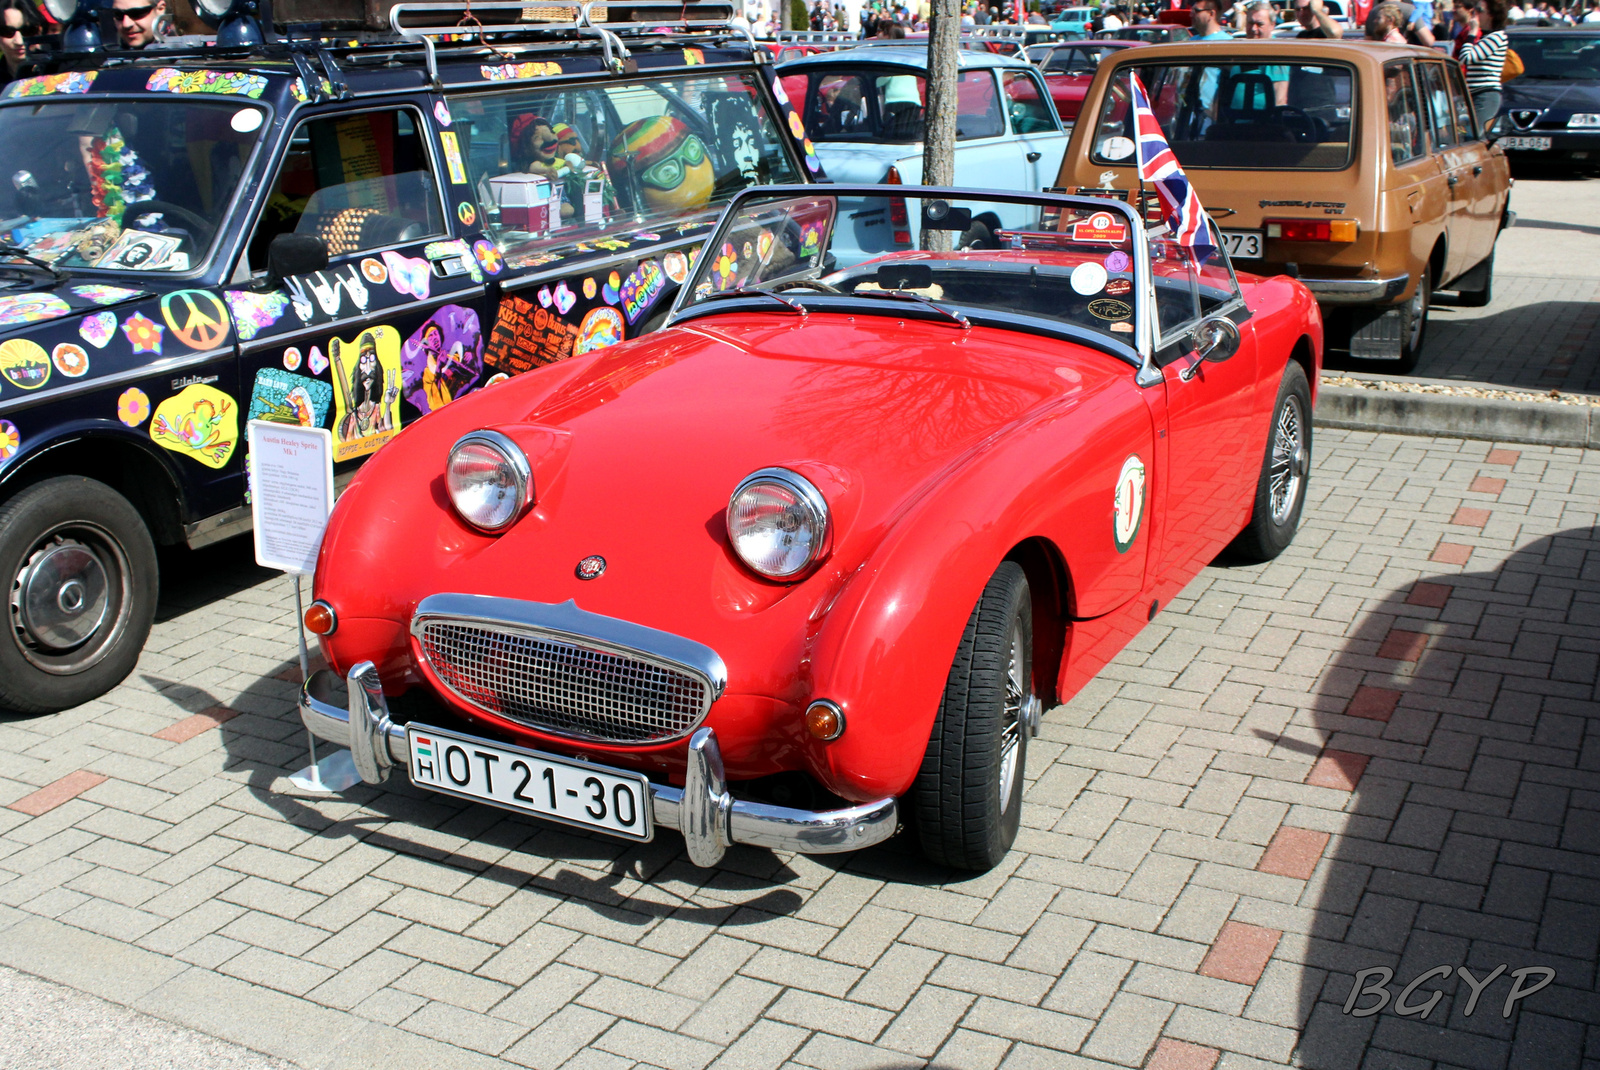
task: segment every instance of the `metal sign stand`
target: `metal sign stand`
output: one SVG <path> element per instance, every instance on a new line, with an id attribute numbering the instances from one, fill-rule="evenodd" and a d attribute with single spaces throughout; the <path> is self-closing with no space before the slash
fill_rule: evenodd
<path id="1" fill-rule="evenodd" d="M 321 793 L 338 793 L 361 781 L 348 749 L 339 749 L 319 761 L 316 752 L 316 736 L 307 728 L 306 733 L 310 761 L 308 766 L 291 775 L 288 779 L 300 790 Z M 309 677 L 309 658 L 305 630 L 300 573 L 294 574 L 299 661 L 302 685 Z"/>

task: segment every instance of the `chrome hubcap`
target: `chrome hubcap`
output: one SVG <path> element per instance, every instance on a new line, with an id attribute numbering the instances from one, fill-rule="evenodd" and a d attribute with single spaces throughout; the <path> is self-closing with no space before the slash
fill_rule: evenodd
<path id="1" fill-rule="evenodd" d="M 1432 281 L 1427 273 L 1419 281 L 1415 292 L 1408 304 L 1408 311 L 1410 319 L 1408 338 L 1408 347 L 1414 351 L 1420 344 L 1428 306 L 1429 295 L 1428 291 Z"/>
<path id="2" fill-rule="evenodd" d="M 81 672 L 100 660 L 122 629 L 128 601 L 126 561 L 116 540 L 95 525 L 73 524 L 48 533 L 35 546 L 13 578 L 10 601 L 12 632 L 25 657 L 40 669 L 57 674 Z"/>
<path id="3" fill-rule="evenodd" d="M 1274 428 L 1269 488 L 1271 519 L 1276 524 L 1285 524 L 1292 513 L 1309 466 L 1309 450 L 1305 441 L 1303 414 L 1298 396 L 1290 395 L 1279 415 Z"/>
<path id="4" fill-rule="evenodd" d="M 1020 623 L 1014 623 L 1010 635 L 1010 647 L 1005 684 L 1005 696 L 1001 727 L 1000 782 L 999 787 L 1002 813 L 1009 812 L 1015 779 L 1020 774 L 1019 763 L 1022 733 L 1029 730 L 1028 720 L 1032 712 L 1032 703 L 1037 701 L 1031 693 L 1031 677 Z"/>

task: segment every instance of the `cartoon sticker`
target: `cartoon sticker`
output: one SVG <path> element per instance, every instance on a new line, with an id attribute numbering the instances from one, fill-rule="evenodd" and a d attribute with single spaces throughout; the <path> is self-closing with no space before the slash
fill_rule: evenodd
<path id="1" fill-rule="evenodd" d="M 688 271 L 688 261 L 682 252 L 673 251 L 664 255 L 662 259 L 663 270 L 669 279 L 676 284 L 681 284 L 685 281 Z"/>
<path id="2" fill-rule="evenodd" d="M 80 324 L 79 331 L 80 336 L 98 349 L 103 349 L 113 338 L 117 323 L 116 315 L 109 311 L 84 317 Z"/>
<path id="3" fill-rule="evenodd" d="M 586 299 L 594 299 L 598 290 L 597 283 L 593 277 L 588 277 L 583 281 L 582 288 L 583 294 Z"/>
<path id="4" fill-rule="evenodd" d="M 286 278 L 284 283 L 289 292 L 290 305 L 299 319 L 307 324 L 324 322 L 366 311 L 370 297 L 362 272 L 357 264 L 346 264 L 337 268 Z"/>
<path id="5" fill-rule="evenodd" d="M 267 84 L 266 76 L 241 72 L 205 70 L 182 71 L 176 68 L 158 68 L 147 78 L 146 89 L 151 91 L 187 94 L 209 94 L 240 95 L 255 99 L 260 98 Z"/>
<path id="6" fill-rule="evenodd" d="M 1131 280 L 1120 278 L 1108 280 L 1104 288 L 1104 293 L 1109 296 L 1118 297 L 1125 296 L 1131 293 L 1132 287 Z"/>
<path id="7" fill-rule="evenodd" d="M 440 135 L 451 183 L 464 185 L 468 182 L 462 158 L 458 137 L 454 131 L 442 131 Z M 463 218 L 463 222 L 470 224 L 470 220 Z"/>
<path id="8" fill-rule="evenodd" d="M 238 411 L 233 398 L 212 386 L 201 384 L 192 384 L 158 404 L 151 420 L 149 435 L 154 442 L 166 449 L 189 457 L 213 469 L 219 469 L 227 463 L 238 443 Z"/>
<path id="9" fill-rule="evenodd" d="M 228 313 L 222 301 L 215 294 L 202 290 L 179 290 L 165 295 L 160 302 L 161 313 L 173 337 L 191 349 L 200 350 L 212 349 L 220 345 L 227 339 L 230 328 Z"/>
<path id="10" fill-rule="evenodd" d="M 307 359 L 307 368 L 315 375 L 320 375 L 328 369 L 329 363 L 327 358 L 318 347 L 313 346 Z"/>
<path id="11" fill-rule="evenodd" d="M 55 345 L 51 355 L 55 369 L 64 376 L 74 378 L 82 377 L 89 369 L 89 359 L 87 353 L 81 346 L 66 342 Z"/>
<path id="12" fill-rule="evenodd" d="M 1107 254 L 1104 260 L 1104 266 L 1108 272 L 1127 272 L 1131 265 L 1131 260 L 1127 253 L 1121 250 L 1114 250 Z"/>
<path id="13" fill-rule="evenodd" d="M 164 328 L 141 313 L 136 312 L 122 322 L 122 330 L 129 342 L 135 355 L 145 353 L 162 354 Z"/>
<path id="14" fill-rule="evenodd" d="M 553 296 L 549 286 L 544 286 L 538 291 L 536 297 L 541 307 L 547 308 L 553 303 Z"/>
<path id="15" fill-rule="evenodd" d="M 553 302 L 558 312 L 563 315 L 571 311 L 577 300 L 576 296 L 564 280 L 559 282 L 552 294 Z"/>
<path id="16" fill-rule="evenodd" d="M 684 48 L 683 53 L 684 65 L 704 65 L 705 59 L 703 50 L 699 48 Z"/>
<path id="17" fill-rule="evenodd" d="M 493 386 L 508 380 L 509 376 L 504 373 L 495 373 L 484 383 L 484 387 Z"/>
<path id="18" fill-rule="evenodd" d="M 282 361 L 284 368 L 289 371 L 297 371 L 302 363 L 302 352 L 296 347 L 289 347 L 284 350 Z"/>
<path id="19" fill-rule="evenodd" d="M 482 282 L 483 278 L 479 263 L 466 242 L 461 239 L 433 242 L 427 244 L 424 249 L 424 259 L 435 262 L 442 260 L 448 261 L 443 266 L 447 273 L 452 275 L 464 272 L 470 276 L 474 282 Z M 454 270 L 448 262 L 452 258 L 461 271 Z"/>
<path id="20" fill-rule="evenodd" d="M 483 238 L 474 242 L 473 251 L 484 272 L 491 276 L 497 276 L 503 269 L 504 263 L 502 255 L 497 247 L 491 242 Z"/>
<path id="21" fill-rule="evenodd" d="M 382 285 L 388 281 L 388 273 L 384 264 L 376 258 L 366 257 L 360 263 L 360 269 L 365 279 L 373 285 Z"/>
<path id="22" fill-rule="evenodd" d="M 612 305 L 618 304 L 620 300 L 619 289 L 621 282 L 621 277 L 617 271 L 611 271 L 609 275 L 607 281 L 601 288 L 601 296 L 603 300 Z"/>
<path id="23" fill-rule="evenodd" d="M 54 94 L 81 94 L 89 91 L 97 75 L 97 71 L 75 71 L 23 79 L 13 82 L 6 87 L 5 96 L 9 98 L 39 96 Z"/>
<path id="24" fill-rule="evenodd" d="M 791 132 L 796 139 L 802 139 L 806 136 L 803 124 L 798 113 L 791 111 L 788 114 L 788 123 Z"/>
<path id="25" fill-rule="evenodd" d="M 427 413 L 442 407 L 471 390 L 482 374 L 485 344 L 477 312 L 452 304 L 441 307 L 403 345 L 401 353 L 403 397 L 420 412 Z"/>
<path id="26" fill-rule="evenodd" d="M 445 101 L 439 100 L 434 104 L 433 113 L 436 120 L 441 127 L 448 127 L 452 125 L 452 117 Z"/>
<path id="27" fill-rule="evenodd" d="M 1105 287 L 1107 282 L 1107 271 L 1097 262 L 1084 262 L 1075 267 L 1070 276 L 1071 288 L 1080 295 L 1089 296 L 1100 293 Z"/>
<path id="28" fill-rule="evenodd" d="M 0 297 L 0 326 L 37 322 L 58 317 L 70 313 L 70 306 L 59 297 L 46 293 L 26 293 Z"/>
<path id="29" fill-rule="evenodd" d="M 430 282 L 431 272 L 426 260 L 405 257 L 393 251 L 383 253 L 384 262 L 387 269 L 389 283 L 396 291 L 422 299 L 427 299 L 430 292 Z"/>
<path id="30" fill-rule="evenodd" d="M 15 455 L 20 446 L 20 432 L 14 424 L 8 420 L 0 420 L 0 462 L 7 461 Z"/>
<path id="31" fill-rule="evenodd" d="M 641 262 L 621 287 L 622 307 L 629 323 L 636 322 L 665 288 L 666 276 L 658 262 L 652 259 Z"/>
<path id="32" fill-rule="evenodd" d="M 333 387 L 322 381 L 288 373 L 271 367 L 259 369 L 255 377 L 248 416 L 249 420 L 261 419 L 307 427 L 321 427 L 326 421 L 333 398 Z"/>
<path id="33" fill-rule="evenodd" d="M 601 306 L 591 310 L 580 323 L 573 351 L 575 356 L 617 344 L 624 339 L 624 327 L 621 314 L 613 307 Z"/>
<path id="34" fill-rule="evenodd" d="M 495 370 L 514 375 L 572 356 L 578 328 L 551 310 L 540 307 L 530 300 L 512 295 L 501 300 L 485 352 L 485 364 Z"/>
<path id="35" fill-rule="evenodd" d="M 821 236 L 821 226 L 817 224 L 807 224 L 802 229 L 799 255 L 803 258 L 815 255 L 820 250 Z"/>
<path id="36" fill-rule="evenodd" d="M 1131 548 L 1141 527 L 1144 506 L 1146 469 L 1141 459 L 1135 453 L 1125 460 L 1114 488 L 1114 543 L 1119 553 L 1125 553 Z"/>
<path id="37" fill-rule="evenodd" d="M 115 241 L 94 263 L 95 267 L 135 270 L 186 270 L 188 266 L 187 254 L 178 252 L 183 239 L 175 235 L 129 229 L 122 232 Z"/>
<path id="38" fill-rule="evenodd" d="M 149 416 L 150 410 L 148 396 L 139 388 L 129 388 L 119 396 L 117 410 L 118 419 L 129 427 L 137 427 Z"/>
<path id="39" fill-rule="evenodd" d="M 97 305 L 110 305 L 143 295 L 145 291 L 115 286 L 98 284 L 87 284 L 70 287 L 75 295 L 86 299 Z"/>
<path id="40" fill-rule="evenodd" d="M 561 71 L 560 64 L 553 62 L 523 62 L 494 66 L 484 65 L 480 66 L 480 73 L 484 79 L 492 81 L 515 80 L 559 75 Z"/>
<path id="41" fill-rule="evenodd" d="M 463 201 L 458 204 L 457 215 L 461 222 L 467 226 L 472 226 L 476 220 L 476 213 L 475 208 L 471 203 Z"/>
<path id="42" fill-rule="evenodd" d="M 38 389 L 48 381 L 51 371 L 51 363 L 48 353 L 37 343 L 25 338 L 14 338 L 0 344 L 0 376 L 17 387 L 27 390 Z"/>
<path id="43" fill-rule="evenodd" d="M 1121 242 L 1127 240 L 1128 225 L 1109 212 L 1095 212 L 1087 218 L 1074 224 L 1072 240 L 1080 242 Z"/>
<path id="44" fill-rule="evenodd" d="M 349 342 L 334 337 L 328 344 L 335 392 L 334 461 L 343 461 L 373 453 L 397 433 L 400 427 L 399 402 L 401 383 L 400 339 L 398 331 L 389 325 L 366 329 Z"/>
<path id="45" fill-rule="evenodd" d="M 1088 302 L 1088 311 L 1097 318 L 1108 320 L 1126 320 L 1132 315 L 1132 309 L 1127 303 L 1117 300 L 1102 298 Z"/>
<path id="46" fill-rule="evenodd" d="M 259 294 L 247 291 L 225 291 L 224 296 L 236 324 L 239 340 L 250 341 L 261 331 L 275 324 L 290 304 L 289 296 L 281 291 Z"/>

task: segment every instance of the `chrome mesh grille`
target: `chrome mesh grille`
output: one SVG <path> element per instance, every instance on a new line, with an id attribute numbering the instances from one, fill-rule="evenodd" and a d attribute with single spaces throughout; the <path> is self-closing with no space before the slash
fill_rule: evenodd
<path id="1" fill-rule="evenodd" d="M 672 739 L 690 732 L 708 712 L 710 700 L 706 684 L 695 675 L 639 657 L 583 646 L 562 638 L 501 629 L 490 624 L 439 619 L 422 622 L 419 635 L 421 650 L 438 678 L 468 702 L 490 712 L 546 731 L 611 742 L 646 743 Z"/>

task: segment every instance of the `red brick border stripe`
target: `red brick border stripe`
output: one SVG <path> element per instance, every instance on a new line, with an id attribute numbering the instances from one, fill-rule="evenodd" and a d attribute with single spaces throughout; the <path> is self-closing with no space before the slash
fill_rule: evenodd
<path id="1" fill-rule="evenodd" d="M 1147 1065 L 1147 1070 L 1212 1070 L 1220 1055 L 1220 1050 L 1162 1037 Z"/>
<path id="2" fill-rule="evenodd" d="M 1396 628 L 1390 631 L 1377 652 L 1376 657 L 1407 662 L 1417 662 L 1426 649 L 1429 634 Z"/>
<path id="3" fill-rule="evenodd" d="M 34 816 L 39 816 L 63 804 L 106 781 L 106 776 L 82 770 L 78 770 L 63 777 L 40 789 L 9 804 L 8 808 Z"/>
<path id="4" fill-rule="evenodd" d="M 1467 565 L 1474 548 L 1469 545 L 1452 543 L 1441 541 L 1428 560 L 1433 562 L 1457 565 Z"/>
<path id="5" fill-rule="evenodd" d="M 240 712 L 223 706 L 214 706 L 200 713 L 173 724 L 152 734 L 157 738 L 174 743 L 185 742 L 237 716 Z"/>
<path id="6" fill-rule="evenodd" d="M 1310 879 L 1330 839 L 1329 833 L 1283 825 L 1276 832 L 1256 868 L 1259 871 L 1301 880 Z"/>
<path id="7" fill-rule="evenodd" d="M 1313 766 L 1305 781 L 1307 785 L 1350 791 L 1354 791 L 1370 759 L 1369 755 L 1335 750 L 1325 750 Z"/>
<path id="8" fill-rule="evenodd" d="M 1405 604 L 1433 608 L 1444 608 L 1454 590 L 1451 585 L 1417 581 L 1407 596 Z"/>
<path id="9" fill-rule="evenodd" d="M 1225 923 L 1198 971 L 1202 975 L 1252 986 L 1258 981 L 1282 935 L 1281 931 L 1233 921 Z"/>
<path id="10" fill-rule="evenodd" d="M 1401 691 L 1362 685 L 1352 697 L 1345 712 L 1350 716 L 1387 722 L 1391 719 L 1393 713 L 1401 697 Z"/>

